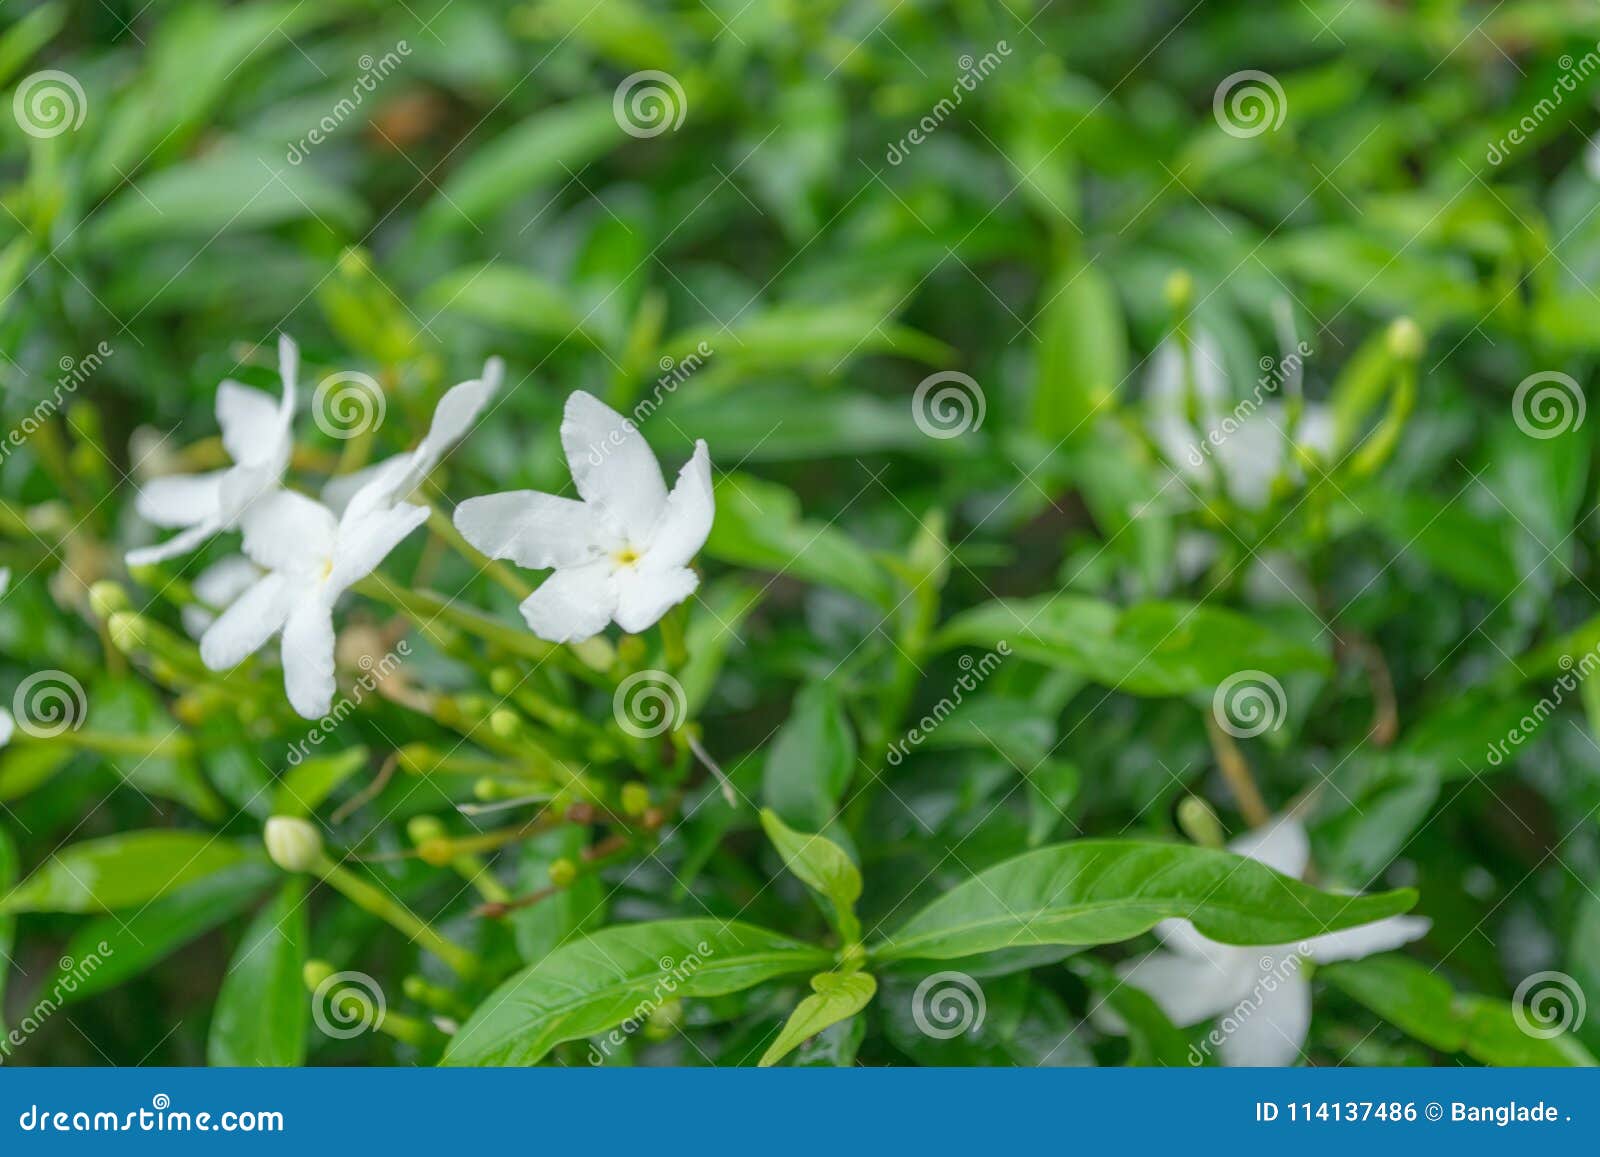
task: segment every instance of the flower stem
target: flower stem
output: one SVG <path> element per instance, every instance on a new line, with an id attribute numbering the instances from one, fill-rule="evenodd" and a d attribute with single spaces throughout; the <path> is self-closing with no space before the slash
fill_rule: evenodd
<path id="1" fill-rule="evenodd" d="M 1256 784 L 1248 763 L 1231 736 L 1221 728 L 1212 712 L 1206 711 L 1205 718 L 1207 732 L 1221 771 L 1248 824 L 1253 828 L 1261 827 L 1271 819 L 1271 814 Z"/>
<path id="2" fill-rule="evenodd" d="M 315 870 L 322 879 L 358 906 L 388 923 L 410 939 L 419 943 L 443 961 L 463 979 L 471 979 L 480 971 L 481 963 L 476 955 L 445 938 L 388 893 L 347 868 L 333 861 L 324 854 Z"/>
<path id="3" fill-rule="evenodd" d="M 488 576 L 520 602 L 531 596 L 532 588 L 525 584 L 505 565 L 484 555 L 471 545 L 458 531 L 449 517 L 435 507 L 430 506 L 428 525 L 430 531 L 454 549 L 468 561 Z"/>

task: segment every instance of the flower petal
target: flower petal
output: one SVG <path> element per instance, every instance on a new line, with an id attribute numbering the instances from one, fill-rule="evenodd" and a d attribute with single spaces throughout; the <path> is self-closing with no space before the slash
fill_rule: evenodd
<path id="1" fill-rule="evenodd" d="M 656 526 L 645 556 L 645 569 L 664 570 L 686 566 L 704 544 L 712 526 L 714 505 L 708 448 L 704 441 L 698 441 L 693 456 L 680 472 L 674 488 L 668 497 L 663 515 Z"/>
<path id="2" fill-rule="evenodd" d="M 262 496 L 249 507 L 241 521 L 244 554 L 264 568 L 294 573 L 319 573 L 332 556 L 336 539 L 336 523 L 331 511 L 309 497 L 292 491 L 278 490 Z"/>
<path id="3" fill-rule="evenodd" d="M 280 402 L 264 392 L 232 380 L 224 380 L 218 388 L 215 408 L 224 446 L 233 462 L 250 465 L 259 464 L 271 458 L 282 438 L 279 421 Z"/>
<path id="4" fill-rule="evenodd" d="M 578 493 L 612 519 L 620 532 L 636 544 L 644 545 L 663 514 L 668 496 L 657 460 L 634 423 L 581 390 L 568 397 L 560 435 Z"/>
<path id="5" fill-rule="evenodd" d="M 699 576 L 688 568 L 678 567 L 662 572 L 625 568 L 617 572 L 616 581 L 618 600 L 614 617 L 623 630 L 631 634 L 641 633 L 653 625 L 672 607 L 686 600 L 698 586 Z"/>
<path id="6" fill-rule="evenodd" d="M 1231 842 L 1228 847 L 1234 853 L 1254 860 L 1298 880 L 1304 872 L 1310 857 L 1309 839 L 1304 827 L 1298 820 L 1286 815 Z"/>
<path id="7" fill-rule="evenodd" d="M 330 599 L 373 571 L 401 541 L 427 519 L 428 509 L 422 506 L 402 504 L 372 514 L 352 524 L 348 517 L 341 523 L 326 585 Z"/>
<path id="8" fill-rule="evenodd" d="M 196 475 L 171 475 L 150 480 L 139 490 L 135 503 L 136 512 L 146 521 L 161 527 L 185 527 L 198 524 L 219 511 L 222 482 L 227 470 L 219 470 Z"/>
<path id="9" fill-rule="evenodd" d="M 616 608 L 617 592 L 609 560 L 602 559 L 585 565 L 557 570 L 519 606 L 529 627 L 536 635 L 550 642 L 563 643 L 584 641 L 604 629 Z"/>
<path id="10" fill-rule="evenodd" d="M 491 358 L 486 363 L 481 378 L 459 383 L 446 392 L 437 404 L 428 433 L 413 452 L 414 466 L 419 484 L 450 448 L 463 438 L 485 406 L 497 391 L 503 377 L 503 364 L 499 358 Z"/>
<path id="11" fill-rule="evenodd" d="M 1292 1067 L 1300 1058 L 1309 1028 L 1311 1012 L 1310 984 L 1304 976 L 1296 972 L 1272 978 L 1272 988 L 1268 990 L 1266 977 L 1259 980 L 1246 999 L 1220 1027 L 1225 1035 L 1218 1050 L 1223 1064 L 1232 1067 Z"/>
<path id="12" fill-rule="evenodd" d="M 283 627 L 292 603 L 292 585 L 281 574 L 268 574 L 255 582 L 217 617 L 205 631 L 200 640 L 200 655 L 206 666 L 215 671 L 225 671 L 237 665 L 260 648 L 277 631 Z"/>
<path id="13" fill-rule="evenodd" d="M 1247 959 L 1242 968 L 1232 954 L 1220 955 L 1215 961 L 1157 951 L 1118 967 L 1118 971 L 1123 981 L 1145 991 L 1177 1026 L 1187 1026 L 1211 1018 L 1231 1008 L 1249 991 L 1255 972 L 1254 959 Z"/>
<path id="14" fill-rule="evenodd" d="M 299 599 L 284 625 L 281 649 L 286 694 L 292 707 L 304 718 L 313 719 L 325 715 L 331 706 L 335 688 L 334 667 L 334 635 L 331 601 L 320 594 Z"/>
<path id="15" fill-rule="evenodd" d="M 152 546 L 129 551 L 124 558 L 127 566 L 134 567 L 154 564 L 192 552 L 221 529 L 220 521 L 210 519 L 188 528 L 166 541 Z"/>
<path id="16" fill-rule="evenodd" d="M 337 475 L 328 479 L 319 494 L 321 502 L 337 515 L 343 515 L 355 495 L 377 479 L 384 476 L 384 472 L 393 468 L 396 458 L 392 457 L 347 474 Z"/>
<path id="17" fill-rule="evenodd" d="M 1371 923 L 1316 937 L 1307 942 L 1307 952 L 1318 964 L 1357 959 L 1398 948 L 1425 935 L 1432 923 L 1425 917 L 1394 916 Z"/>
<path id="18" fill-rule="evenodd" d="M 454 525 L 469 543 L 490 558 L 510 560 L 525 568 L 572 567 L 594 559 L 601 551 L 593 512 L 582 502 L 534 491 L 515 491 L 482 496 L 462 501 L 454 511 Z"/>

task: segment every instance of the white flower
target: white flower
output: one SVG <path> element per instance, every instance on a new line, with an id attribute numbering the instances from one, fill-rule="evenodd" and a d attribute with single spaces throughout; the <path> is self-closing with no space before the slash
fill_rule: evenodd
<path id="1" fill-rule="evenodd" d="M 1425 934 L 1430 923 L 1426 918 L 1397 916 L 1342 931 L 1325 934 L 1296 945 L 1248 947 L 1221 944 L 1202 936 L 1188 920 L 1163 920 L 1155 930 L 1169 951 L 1155 951 L 1118 969 L 1123 980 L 1147 992 L 1177 1026 L 1186 1026 L 1223 1015 L 1224 1036 L 1218 1049 L 1223 1065 L 1284 1067 L 1298 1061 L 1310 1024 L 1311 988 L 1303 967 L 1305 958 L 1318 963 L 1355 959 L 1397 948 Z M 1309 861 L 1309 841 L 1302 825 L 1284 816 L 1230 844 L 1230 849 L 1298 880 Z"/>
<path id="2" fill-rule="evenodd" d="M 182 607 L 180 614 L 184 629 L 193 638 L 200 638 L 215 619 L 218 612 L 227 606 L 263 576 L 264 572 L 246 557 L 231 554 L 210 565 L 197 576 L 190 587 L 196 601 Z"/>
<path id="3" fill-rule="evenodd" d="M 224 447 L 235 465 L 203 474 L 166 476 L 152 480 L 137 494 L 136 511 L 155 526 L 185 529 L 163 543 L 129 552 L 125 561 L 131 566 L 159 562 L 195 550 L 214 534 L 236 527 L 250 503 L 279 486 L 291 451 L 291 426 L 294 410 L 299 357 L 297 347 L 286 334 L 279 337 L 279 361 L 283 392 L 278 402 L 262 391 L 226 379 L 218 388 L 215 411 Z"/>
<path id="4" fill-rule="evenodd" d="M 1230 408 L 1222 351 L 1210 334 L 1198 330 L 1193 341 L 1195 421 L 1191 421 L 1183 352 L 1175 340 L 1164 341 L 1153 355 L 1145 386 L 1147 425 L 1154 441 L 1179 475 L 1199 490 L 1212 486 L 1219 468 L 1231 499 L 1247 509 L 1262 509 L 1269 501 L 1273 483 L 1281 474 L 1298 481 L 1302 473 L 1289 450 L 1291 440 L 1327 458 L 1333 451 L 1334 423 L 1328 408 L 1314 403 L 1304 404 L 1293 430 L 1283 401 L 1262 398 L 1265 384 Z"/>
<path id="5" fill-rule="evenodd" d="M 412 495 L 450 449 L 465 435 L 484 407 L 499 389 L 503 376 L 503 361 L 491 357 L 485 364 L 481 378 L 461 382 L 446 392 L 437 404 L 428 433 L 413 450 L 393 456 L 362 470 L 330 479 L 322 491 L 323 503 L 336 512 L 342 512 L 356 491 L 370 487 L 375 500 L 385 494 L 389 504 L 404 501 Z"/>
<path id="6" fill-rule="evenodd" d="M 657 460 L 634 423 L 585 392 L 575 392 L 567 401 L 560 435 L 580 500 L 531 491 L 508 492 L 466 500 L 455 510 L 455 526 L 483 554 L 530 568 L 554 568 L 554 572 L 520 607 L 533 633 L 557 643 L 582 641 L 600 632 L 613 619 L 628 633 L 641 633 L 696 590 L 699 578 L 687 565 L 708 537 L 714 513 L 708 448 L 701 440 L 669 495 Z"/>
<path id="7" fill-rule="evenodd" d="M 320 717 L 328 712 L 335 687 L 333 606 L 341 593 L 376 568 L 403 538 L 427 519 L 426 507 L 393 503 L 388 488 L 378 484 L 355 493 L 341 517 L 308 496 L 281 490 L 256 500 L 242 521 L 244 554 L 268 572 L 250 585 L 207 629 L 199 642 L 202 659 L 212 670 L 223 671 L 240 663 L 280 631 L 286 694 L 295 710 L 308 719 Z"/>

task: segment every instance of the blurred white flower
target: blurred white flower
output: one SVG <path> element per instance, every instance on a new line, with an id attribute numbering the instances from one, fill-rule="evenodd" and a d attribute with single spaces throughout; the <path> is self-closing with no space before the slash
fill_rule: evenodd
<path id="1" fill-rule="evenodd" d="M 299 359 L 297 346 L 287 335 L 281 335 L 278 346 L 282 396 L 277 402 L 264 392 L 228 379 L 219 385 L 216 400 L 216 414 L 224 447 L 235 465 L 203 474 L 166 476 L 151 480 L 140 490 L 134 507 L 143 518 L 157 526 L 184 529 L 163 543 L 129 552 L 126 561 L 131 566 L 160 562 L 195 550 L 214 534 L 237 526 L 250 504 L 279 485 L 291 451 L 291 425 L 294 412 Z"/>
<path id="2" fill-rule="evenodd" d="M 1260 510 L 1269 502 L 1273 483 L 1281 475 L 1299 481 L 1302 473 L 1291 451 L 1291 440 L 1327 458 L 1333 451 L 1334 425 L 1330 412 L 1322 405 L 1306 403 L 1292 429 L 1287 406 L 1282 400 L 1261 398 L 1265 387 L 1259 386 L 1252 397 L 1232 404 L 1220 346 L 1207 332 L 1197 331 L 1193 340 L 1194 407 L 1192 415 L 1182 349 L 1177 341 L 1168 339 L 1154 352 L 1145 383 L 1146 424 L 1161 453 L 1188 484 L 1202 490 L 1212 487 L 1220 470 L 1228 495 L 1243 508 Z"/>
<path id="3" fill-rule="evenodd" d="M 375 500 L 385 494 L 390 505 L 407 500 L 428 476 L 447 452 L 466 434 L 484 407 L 499 389 L 503 378 L 503 362 L 497 357 L 486 361 L 481 378 L 461 382 L 446 392 L 437 404 L 428 433 L 413 450 L 391 457 L 362 470 L 330 479 L 322 490 L 323 503 L 336 512 L 342 512 L 357 491 L 370 487 Z"/>
<path id="4" fill-rule="evenodd" d="M 1219 1047 L 1220 1060 L 1227 1066 L 1287 1066 L 1298 1060 L 1309 1029 L 1312 990 L 1301 966 L 1305 958 L 1320 964 L 1359 958 L 1397 948 L 1425 934 L 1431 922 L 1423 917 L 1395 916 L 1353 928 L 1321 935 L 1299 944 L 1256 947 L 1224 945 L 1202 936 L 1187 919 L 1163 920 L 1155 929 L 1168 951 L 1158 950 L 1118 968 L 1123 980 L 1149 994 L 1176 1025 L 1185 1026 L 1225 1015 L 1228 1030 Z M 1298 880 L 1309 862 L 1309 841 L 1303 826 L 1286 815 L 1232 843 L 1230 849 Z M 1113 1031 L 1122 1027 L 1116 1018 L 1096 1014 Z"/>
<path id="5" fill-rule="evenodd" d="M 376 484 L 354 494 L 341 517 L 307 496 L 282 489 L 257 500 L 245 514 L 242 524 L 244 554 L 267 572 L 255 581 L 217 617 L 200 639 L 201 658 L 210 669 L 220 671 L 236 666 L 281 630 L 281 651 L 286 693 L 291 704 L 305 718 L 319 718 L 330 709 L 335 685 L 333 607 L 340 594 L 374 570 L 408 533 L 427 520 L 426 507 L 393 503 L 388 488 Z"/>
<path id="6" fill-rule="evenodd" d="M 707 444 L 700 440 L 669 495 L 657 459 L 633 422 L 581 391 L 569 396 L 561 429 L 562 441 L 580 500 L 531 491 L 508 492 L 469 499 L 455 508 L 455 526 L 472 545 L 492 558 L 507 559 L 527 568 L 554 568 L 554 572 L 519 608 L 533 633 L 553 643 L 577 642 L 597 634 L 613 619 L 628 633 L 641 633 L 696 590 L 699 577 L 687 566 L 709 535 L 714 511 Z"/>

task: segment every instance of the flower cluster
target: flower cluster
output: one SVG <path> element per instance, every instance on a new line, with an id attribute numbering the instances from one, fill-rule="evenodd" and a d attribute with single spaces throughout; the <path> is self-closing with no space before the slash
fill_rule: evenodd
<path id="1" fill-rule="evenodd" d="M 373 571 L 430 513 L 427 505 L 410 501 L 447 452 L 463 438 L 500 387 L 504 366 L 490 358 L 480 377 L 454 386 L 438 401 L 428 433 L 415 448 L 358 471 L 329 479 L 317 499 L 283 485 L 291 453 L 299 358 L 296 345 L 286 335 L 279 340 L 280 399 L 230 380 L 219 386 L 215 412 L 231 466 L 208 473 L 157 478 L 141 489 L 136 509 L 148 522 L 180 532 L 158 545 L 128 552 L 130 567 L 189 554 L 222 531 L 240 531 L 243 551 L 203 571 L 193 586 L 202 606 L 189 608 L 185 625 L 199 635 L 201 660 L 215 672 L 235 667 L 279 634 L 286 695 L 299 714 L 314 719 L 329 711 L 335 688 L 333 608 L 342 594 Z M 669 494 L 656 459 L 634 424 L 587 393 L 569 396 L 560 433 L 580 499 L 525 491 L 471 498 L 456 509 L 455 524 L 467 541 L 487 555 L 554 572 L 521 606 L 533 632 L 557 644 L 588 639 L 614 620 L 627 632 L 641 633 L 696 590 L 699 577 L 687 566 L 709 535 L 713 511 L 709 455 L 702 441 Z M 587 449 L 605 439 L 616 449 L 596 464 Z"/>

